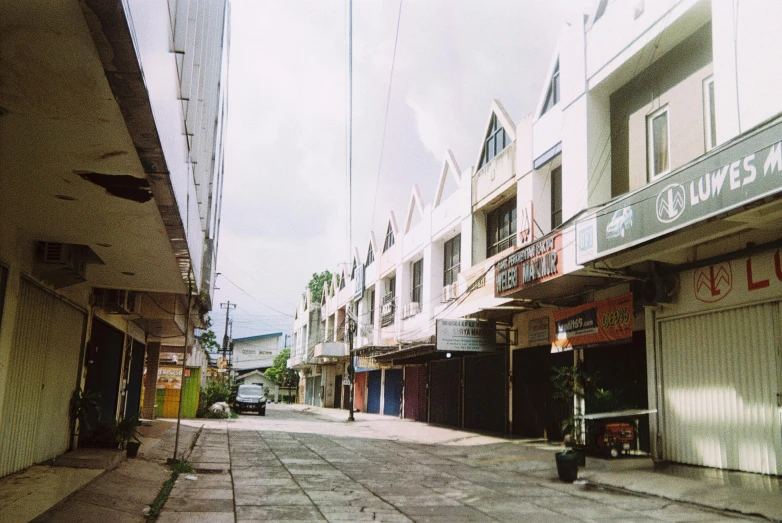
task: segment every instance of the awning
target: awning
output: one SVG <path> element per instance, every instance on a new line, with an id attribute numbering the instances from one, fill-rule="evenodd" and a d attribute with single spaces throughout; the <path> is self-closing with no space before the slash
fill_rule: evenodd
<path id="1" fill-rule="evenodd" d="M 398 345 L 389 345 L 385 346 L 371 345 L 366 345 L 361 347 L 352 349 L 351 354 L 357 356 L 373 357 L 384 354 L 388 352 L 393 351 L 398 349 Z"/>
<path id="2" fill-rule="evenodd" d="M 389 364 L 399 360 L 414 358 L 438 352 L 435 344 L 421 344 L 408 347 L 381 355 L 374 358 L 379 363 L 384 363 Z"/>
<path id="3" fill-rule="evenodd" d="M 491 309 L 505 305 L 506 306 L 515 299 L 513 298 L 499 298 L 492 296 L 486 296 L 478 298 L 465 300 L 464 302 L 459 304 L 452 310 L 443 315 L 444 318 L 464 318 L 482 311 Z"/>

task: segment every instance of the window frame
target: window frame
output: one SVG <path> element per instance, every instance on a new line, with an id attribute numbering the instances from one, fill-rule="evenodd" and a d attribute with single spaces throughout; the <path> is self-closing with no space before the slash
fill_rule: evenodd
<path id="1" fill-rule="evenodd" d="M 670 173 L 672 164 L 671 153 L 670 113 L 668 104 L 666 104 L 648 115 L 646 123 L 647 135 L 647 159 L 648 181 L 652 182 Z M 654 125 L 654 120 L 665 114 L 666 122 L 667 167 L 656 174 L 655 170 Z"/>
<path id="2" fill-rule="evenodd" d="M 497 117 L 496 113 L 492 113 L 489 128 L 485 137 L 481 156 L 481 160 L 478 168 L 479 170 L 489 163 L 500 154 L 503 150 L 509 146 L 511 141 L 504 128 Z M 501 137 L 501 147 L 497 148 L 497 143 Z"/>
<path id="3" fill-rule="evenodd" d="M 369 292 L 369 323 L 374 325 L 375 313 L 375 291 L 374 286 Z"/>
<path id="4" fill-rule="evenodd" d="M 557 105 L 561 98 L 560 69 L 560 63 L 558 58 L 550 80 L 543 108 L 541 112 L 541 116 Z"/>
<path id="5" fill-rule="evenodd" d="M 491 211 L 486 214 L 486 257 L 489 258 L 509 248 L 517 246 L 517 207 L 516 196 L 514 196 Z M 504 227 L 505 220 L 503 219 L 506 214 L 508 217 L 508 235 L 500 237 L 501 231 Z M 492 222 L 497 221 L 496 232 L 497 239 L 492 238 Z M 499 219 L 494 220 L 495 216 Z"/>
<path id="6" fill-rule="evenodd" d="M 374 262 L 374 253 L 371 242 L 368 249 L 367 257 L 365 265 L 366 266 L 368 267 L 372 263 Z"/>
<path id="7" fill-rule="evenodd" d="M 716 124 L 716 106 L 714 98 L 715 85 L 713 75 L 712 75 L 703 80 L 703 98 L 704 120 L 704 137 L 705 153 L 717 147 Z"/>
<path id="8" fill-rule="evenodd" d="M 456 282 L 460 271 L 461 249 L 461 234 L 458 234 L 445 242 L 443 246 L 443 269 L 443 286 L 447 286 Z"/>
<path id="9" fill-rule="evenodd" d="M 389 222 L 385 239 L 383 253 L 384 253 L 394 245 L 395 241 L 394 237 L 393 230 L 391 223 Z"/>
<path id="10" fill-rule="evenodd" d="M 563 201 L 562 167 L 561 165 L 551 169 L 550 175 L 551 181 L 551 229 L 553 230 L 563 223 Z M 554 206 L 556 201 L 558 201 L 558 207 Z"/>
<path id="11" fill-rule="evenodd" d="M 412 281 L 410 299 L 411 303 L 414 302 L 420 304 L 422 299 L 423 279 L 423 258 L 411 263 L 411 275 Z"/>

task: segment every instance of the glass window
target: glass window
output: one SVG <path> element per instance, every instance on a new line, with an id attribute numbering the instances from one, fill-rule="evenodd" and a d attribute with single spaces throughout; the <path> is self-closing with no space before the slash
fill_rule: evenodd
<path id="1" fill-rule="evenodd" d="M 412 279 L 413 277 L 412 286 L 411 301 L 421 304 L 421 297 L 423 277 L 423 260 L 419 260 L 413 263 L 412 272 Z"/>
<path id="2" fill-rule="evenodd" d="M 493 114 L 492 117 L 485 141 L 484 149 L 479 166 L 480 169 L 498 155 L 509 143 L 509 141 L 503 127 L 502 127 L 497 118 L 496 114 Z"/>
<path id="3" fill-rule="evenodd" d="M 561 166 L 552 170 L 551 175 L 551 228 L 553 229 L 562 224 L 562 171 Z"/>
<path id="4" fill-rule="evenodd" d="M 390 222 L 389 222 L 386 235 L 383 252 L 386 252 L 390 247 L 394 245 L 394 236 L 392 227 Z"/>
<path id="5" fill-rule="evenodd" d="M 457 277 L 460 270 L 460 251 L 461 247 L 460 242 L 460 234 L 455 237 L 444 244 L 444 286 L 453 284 L 457 281 Z"/>
<path id="6" fill-rule="evenodd" d="M 344 274 L 340 277 L 338 277 L 339 281 L 339 289 L 343 289 L 345 286 L 345 279 Z"/>
<path id="7" fill-rule="evenodd" d="M 559 62 L 557 61 L 549 86 L 546 97 L 546 100 L 541 115 L 544 114 L 558 103 L 560 99 L 560 85 Z"/>
<path id="8" fill-rule="evenodd" d="M 516 198 L 514 197 L 496 209 L 490 212 L 487 216 L 487 258 L 512 246 L 517 246 L 516 231 Z"/>
<path id="9" fill-rule="evenodd" d="M 374 325 L 375 301 L 375 292 L 374 287 L 369 293 L 369 321 L 370 324 Z"/>
<path id="10" fill-rule="evenodd" d="M 351 272 L 351 280 L 354 280 L 356 276 L 357 264 L 356 260 L 354 260 L 354 261 Z"/>
<path id="11" fill-rule="evenodd" d="M 369 266 L 374 260 L 374 255 L 371 243 L 370 244 L 368 250 L 366 261 L 366 266 Z"/>
<path id="12" fill-rule="evenodd" d="M 716 115 L 714 93 L 714 82 L 713 77 L 709 77 L 704 82 L 704 120 L 705 148 L 707 152 L 712 149 L 717 145 L 716 124 Z"/>
<path id="13" fill-rule="evenodd" d="M 669 134 L 668 109 L 667 106 L 648 116 L 648 143 L 649 169 L 650 181 L 669 172 L 670 168 L 669 149 L 670 151 Z"/>

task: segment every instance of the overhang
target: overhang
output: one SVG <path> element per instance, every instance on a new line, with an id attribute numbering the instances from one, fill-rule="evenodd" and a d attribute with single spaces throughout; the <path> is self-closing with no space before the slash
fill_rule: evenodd
<path id="1" fill-rule="evenodd" d="M 315 345 L 313 354 L 315 359 L 332 358 L 339 358 L 346 357 L 348 354 L 347 346 L 345 343 L 337 342 L 323 342 Z"/>
<path id="2" fill-rule="evenodd" d="M 431 355 L 438 352 L 435 344 L 420 344 L 407 347 L 380 355 L 374 357 L 378 363 L 385 364 L 393 364 L 404 361 Z M 441 357 L 445 357 L 445 353 L 441 353 Z"/>

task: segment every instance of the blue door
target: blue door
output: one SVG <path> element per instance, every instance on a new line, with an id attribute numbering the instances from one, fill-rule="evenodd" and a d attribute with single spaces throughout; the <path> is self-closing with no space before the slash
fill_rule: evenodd
<path id="1" fill-rule="evenodd" d="M 382 375 L 382 370 L 376 370 L 368 372 L 367 383 L 367 413 L 380 414 L 381 381 Z"/>
<path id="2" fill-rule="evenodd" d="M 396 416 L 400 416 L 401 404 L 402 374 L 402 369 L 387 369 L 385 372 L 384 397 L 384 403 L 383 414 L 387 415 Z"/>

